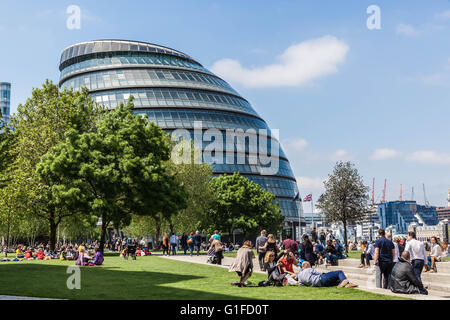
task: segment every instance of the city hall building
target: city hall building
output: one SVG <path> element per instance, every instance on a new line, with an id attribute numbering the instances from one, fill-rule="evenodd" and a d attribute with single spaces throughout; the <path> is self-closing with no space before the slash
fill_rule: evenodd
<path id="1" fill-rule="evenodd" d="M 245 99 L 228 84 L 185 53 L 169 48 L 144 42 L 115 40 L 100 40 L 75 44 L 65 49 L 62 53 L 60 63 L 60 87 L 72 87 L 76 90 L 86 86 L 95 101 L 109 108 L 113 108 L 122 103 L 126 103 L 130 95 L 134 97 L 134 113 L 139 114 L 146 114 L 148 118 L 169 133 L 179 129 L 185 129 L 195 139 L 194 132 L 200 130 L 216 129 L 224 134 L 223 141 L 219 141 L 223 151 L 230 147 L 225 139 L 226 131 L 232 129 L 241 129 L 247 132 L 266 132 L 267 145 L 257 140 L 256 149 L 249 145 L 250 133 L 244 140 L 244 145 L 233 145 L 234 159 L 231 164 L 224 152 L 223 161 L 212 161 L 203 155 L 203 161 L 213 166 L 215 175 L 239 172 L 276 196 L 276 200 L 286 218 L 285 228 L 291 230 L 298 226 L 299 216 L 302 210 L 300 200 L 294 198 L 298 191 L 296 181 L 287 158 L 276 139 L 265 122 Z M 277 146 L 276 155 L 268 153 L 277 164 L 277 170 L 267 175 L 267 164 L 261 161 L 273 145 Z M 204 152 L 212 142 L 203 140 L 200 145 Z"/>
<path id="2" fill-rule="evenodd" d="M 9 122 L 10 110 L 10 100 L 11 88 L 11 84 L 7 82 L 0 82 L 0 108 L 2 119 L 5 123 Z M 0 127 L 1 125 L 1 121 L 0 121 Z"/>

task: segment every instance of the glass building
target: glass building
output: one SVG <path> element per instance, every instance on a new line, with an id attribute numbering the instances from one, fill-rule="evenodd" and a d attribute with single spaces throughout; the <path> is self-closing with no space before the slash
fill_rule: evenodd
<path id="1" fill-rule="evenodd" d="M 419 205 L 414 201 L 393 201 L 380 204 L 379 203 L 377 212 L 381 227 L 385 229 L 390 226 L 394 226 L 398 234 L 399 233 L 407 233 L 409 225 L 414 222 L 420 225 L 432 226 L 438 224 L 438 217 L 437 208 L 433 206 L 425 207 L 427 206 Z"/>
<path id="2" fill-rule="evenodd" d="M 205 151 L 214 143 L 219 142 L 223 155 L 217 150 L 207 154 L 203 151 L 202 160 L 214 166 L 216 175 L 238 172 L 262 186 L 266 190 L 275 195 L 283 214 L 293 227 L 301 212 L 301 202 L 293 199 L 298 191 L 296 181 L 286 156 L 264 120 L 259 116 L 246 99 L 241 96 L 226 82 L 208 70 L 188 55 L 176 50 L 153 44 L 134 41 L 112 40 L 99 40 L 74 44 L 63 51 L 60 62 L 60 87 L 72 87 L 76 90 L 86 86 L 95 100 L 108 108 L 113 108 L 122 102 L 126 103 L 131 94 L 134 98 L 135 114 L 145 114 L 168 133 L 178 129 L 185 129 L 191 139 L 195 140 L 199 132 L 202 137 L 201 148 Z M 240 128 L 247 133 L 243 140 L 226 140 L 226 131 Z M 266 154 L 278 164 L 277 170 L 267 175 L 268 164 Z M 224 136 L 205 139 L 207 129 L 215 129 Z M 256 147 L 251 143 L 260 129 L 266 132 L 257 136 L 266 139 L 257 140 Z M 233 159 L 229 159 L 225 154 L 226 148 L 233 149 Z M 200 123 L 202 129 L 193 130 Z M 219 156 L 224 161 L 218 161 Z"/>
<path id="3" fill-rule="evenodd" d="M 11 84 L 6 82 L 0 82 L 0 109 L 2 117 L 4 122 L 9 122 L 10 110 L 10 100 Z"/>

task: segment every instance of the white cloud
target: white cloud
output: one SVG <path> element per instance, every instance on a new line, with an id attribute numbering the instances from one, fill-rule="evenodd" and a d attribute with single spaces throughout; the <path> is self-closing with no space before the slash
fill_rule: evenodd
<path id="1" fill-rule="evenodd" d="M 283 148 L 287 150 L 297 151 L 303 151 L 308 145 L 308 141 L 302 138 L 295 138 L 293 139 L 287 139 L 283 141 Z"/>
<path id="2" fill-rule="evenodd" d="M 436 18 L 445 20 L 450 19 L 450 10 L 449 10 L 436 14 Z"/>
<path id="3" fill-rule="evenodd" d="M 346 43 L 332 36 L 328 35 L 320 38 L 309 40 L 290 46 L 277 58 L 277 62 L 269 65 L 251 68 L 247 68 L 242 66 L 239 61 L 231 59 L 223 59 L 216 62 L 210 69 L 215 73 L 221 76 L 228 81 L 241 84 L 248 87 L 264 87 L 297 86 L 304 85 L 313 80 L 322 76 L 337 72 L 337 65 L 344 62 L 347 53 L 349 49 Z"/>
<path id="4" fill-rule="evenodd" d="M 393 149 L 389 149 L 383 148 L 385 149 L 379 149 L 375 150 L 373 154 L 370 157 L 370 159 L 375 160 L 385 160 L 389 159 L 394 158 L 400 155 L 401 153 Z"/>
<path id="5" fill-rule="evenodd" d="M 339 149 L 332 154 L 330 158 L 333 161 L 349 161 L 353 159 L 353 156 L 349 154 L 346 150 L 340 149 Z"/>
<path id="6" fill-rule="evenodd" d="M 401 35 L 409 37 L 415 36 L 421 33 L 412 26 L 413 25 L 405 24 L 398 24 L 396 28 L 396 33 L 397 35 Z"/>
<path id="7" fill-rule="evenodd" d="M 298 176 L 300 177 L 296 177 L 296 179 L 300 189 L 303 190 L 303 193 L 309 193 L 313 191 L 314 190 L 324 190 L 324 187 L 323 182 L 327 179 L 317 177 L 311 178 L 312 177 Z"/>
<path id="8" fill-rule="evenodd" d="M 444 164 L 450 164 L 450 154 L 446 153 L 441 153 L 429 150 L 424 150 L 420 151 L 416 151 L 406 156 L 406 160 L 411 161 L 428 164 L 436 164 L 440 165 Z"/>

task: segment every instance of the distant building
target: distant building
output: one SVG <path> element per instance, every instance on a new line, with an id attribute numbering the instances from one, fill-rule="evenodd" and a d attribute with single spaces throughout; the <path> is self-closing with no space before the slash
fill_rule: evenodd
<path id="1" fill-rule="evenodd" d="M 445 208 L 437 208 L 438 218 L 439 221 L 442 221 L 446 219 L 450 221 L 450 206 Z"/>
<path id="2" fill-rule="evenodd" d="M 437 225 L 431 226 L 419 226 L 415 227 L 414 224 L 411 224 L 408 229 L 408 231 L 415 231 L 416 235 L 416 238 L 421 241 L 430 241 L 431 237 L 435 236 L 436 237 L 441 240 L 441 241 L 446 240 L 448 241 L 449 229 L 449 225 L 441 222 Z"/>
<path id="3" fill-rule="evenodd" d="M 438 219 L 437 208 L 433 206 L 425 206 L 419 205 L 414 201 L 392 201 L 380 204 L 379 203 L 377 213 L 381 227 L 385 229 L 390 226 L 394 227 L 397 233 L 403 234 L 408 232 L 408 226 L 414 222 L 421 226 L 432 226 L 438 224 Z"/>
<path id="4" fill-rule="evenodd" d="M 11 84 L 6 82 L 0 82 L 0 109 L 2 117 L 3 122 L 9 122 L 10 110 L 10 100 Z"/>

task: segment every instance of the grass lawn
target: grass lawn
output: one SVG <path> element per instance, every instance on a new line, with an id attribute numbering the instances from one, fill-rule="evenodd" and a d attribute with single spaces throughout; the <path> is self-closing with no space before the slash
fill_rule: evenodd
<path id="1" fill-rule="evenodd" d="M 66 281 L 70 275 L 66 273 L 67 266 L 73 265 L 73 262 L 56 260 L 42 261 L 0 262 L 0 295 L 17 295 L 39 297 L 74 299 L 204 299 L 290 299 L 309 300 L 313 299 L 330 300 L 362 300 L 399 299 L 396 297 L 374 294 L 348 288 L 339 289 L 335 288 L 275 287 L 254 287 L 240 288 L 231 286 L 230 282 L 238 280 L 235 273 L 229 273 L 227 269 L 218 267 L 170 260 L 155 256 L 139 257 L 136 261 L 123 259 L 117 256 L 106 254 L 104 266 L 88 267 L 81 267 L 81 290 L 67 290 Z M 262 274 L 254 274 L 250 280 L 255 284 L 267 277 Z"/>

